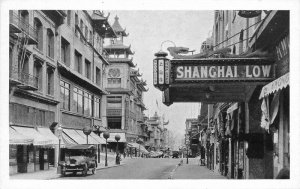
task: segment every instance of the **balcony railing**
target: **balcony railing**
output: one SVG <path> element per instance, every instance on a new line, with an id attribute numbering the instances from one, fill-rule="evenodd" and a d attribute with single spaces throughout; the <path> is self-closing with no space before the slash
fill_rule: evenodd
<path id="1" fill-rule="evenodd" d="M 29 73 L 19 71 L 16 67 L 12 67 L 10 70 L 10 81 L 17 83 L 18 87 L 21 88 L 28 90 L 37 90 L 38 88 L 38 77 L 28 74 Z"/>
<path id="2" fill-rule="evenodd" d="M 19 33 L 18 29 L 28 35 L 29 37 L 28 43 L 31 44 L 35 43 L 35 45 L 38 41 L 37 31 L 28 23 L 25 23 L 17 14 L 13 13 L 11 13 L 10 16 L 10 25 L 14 27 L 11 27 L 11 32 L 15 33 Z"/>

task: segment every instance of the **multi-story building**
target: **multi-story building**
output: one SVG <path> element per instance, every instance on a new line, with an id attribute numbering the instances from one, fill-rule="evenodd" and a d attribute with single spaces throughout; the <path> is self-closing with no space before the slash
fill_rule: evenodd
<path id="1" fill-rule="evenodd" d="M 87 141 L 82 129 L 87 126 L 94 130 L 102 125 L 102 112 L 105 110 L 102 95 L 107 93 L 103 88 L 103 71 L 108 62 L 102 57 L 103 41 L 105 37 L 114 37 L 115 34 L 101 11 L 83 11 L 69 10 L 65 11 L 57 10 L 24 10 L 10 11 L 10 49 L 9 53 L 10 61 L 10 160 L 10 173 L 23 172 L 29 172 L 48 169 L 49 165 L 56 166 L 60 152 L 60 147 L 70 144 L 85 144 L 86 142 L 94 144 L 101 144 L 101 138 L 92 132 Z M 59 125 L 63 128 L 61 146 L 58 146 L 59 140 L 53 133 L 58 134 L 57 129 Z"/>
<path id="2" fill-rule="evenodd" d="M 199 153 L 199 148 L 200 142 L 199 144 L 200 132 L 200 127 L 199 120 L 195 118 L 196 119 L 186 119 L 186 123 L 185 121 L 186 127 L 186 138 L 187 146 L 189 146 L 190 151 L 189 155 L 190 153 L 192 157 L 196 157 Z"/>
<path id="3" fill-rule="evenodd" d="M 108 64 L 103 54 L 103 45 L 105 37 L 115 37 L 116 35 L 108 22 L 108 18 L 104 16 L 103 12 L 99 11 L 84 11 L 68 10 L 65 24 L 61 25 L 57 30 L 57 37 L 58 45 L 57 52 L 60 56 L 57 63 L 59 74 L 60 101 L 59 114 L 59 122 L 63 128 L 63 138 L 65 143 L 73 141 L 80 144 L 86 142 L 86 137 L 81 130 L 87 126 L 93 130 L 99 132 L 100 126 L 104 126 L 102 118 L 106 105 L 103 95 L 108 94 L 105 90 L 103 84 L 103 71 Z M 88 141 L 90 143 L 98 143 L 93 139 L 97 137 L 92 131 Z M 98 161 L 100 161 L 100 150 L 104 149 L 98 146 Z M 97 144 L 104 143 L 103 139 Z M 66 140 L 69 136 L 71 140 Z"/>
<path id="4" fill-rule="evenodd" d="M 233 55 L 246 55 L 252 52 L 254 57 L 271 57 L 275 62 L 274 81 L 265 86 L 261 85 L 257 85 L 248 89 L 247 93 L 249 96 L 248 100 L 228 103 L 218 103 L 210 105 L 214 113 L 210 116 L 213 127 L 215 148 L 214 166 L 212 168 L 230 178 L 275 178 L 281 169 L 289 171 L 289 158 L 290 154 L 289 143 L 289 73 L 289 11 L 215 11 L 215 20 L 213 32 L 214 49 L 230 48 Z"/>
<path id="5" fill-rule="evenodd" d="M 54 165 L 54 148 L 58 141 L 50 130 L 49 126 L 55 126 L 58 121 L 57 106 L 59 103 L 59 88 L 54 84 L 58 82 L 57 62 L 59 55 L 55 50 L 55 38 L 56 28 L 62 24 L 61 20 L 65 19 L 66 13 L 63 11 L 54 11 L 12 10 L 10 13 L 10 40 L 9 45 L 10 91 L 9 107 L 10 123 L 10 174 L 36 171 L 41 170 L 48 169 L 49 165 Z M 47 16 L 50 12 L 56 15 L 57 19 Z M 26 142 L 28 138 L 32 142 Z"/>
<path id="6" fill-rule="evenodd" d="M 143 102 L 143 93 L 147 91 L 145 87 L 146 83 L 141 77 L 141 75 L 138 70 L 134 69 L 136 67 L 133 63 L 133 59 L 130 57 L 134 54 L 131 49 L 131 46 L 124 45 L 124 38 L 128 35 L 119 23 L 119 17 L 116 16 L 112 27 L 118 36 L 115 38 L 110 38 L 109 42 L 110 44 L 104 47 L 109 64 L 105 69 L 104 80 L 104 87 L 109 93 L 105 98 L 106 108 L 103 119 L 105 125 L 110 131 L 112 137 L 117 134 L 121 136 L 121 141 L 120 150 L 123 151 L 126 142 L 136 142 L 138 138 L 146 139 L 144 117 L 143 112 L 146 108 Z M 110 148 L 115 148 L 115 140 L 109 140 L 110 144 Z"/>
<path id="7" fill-rule="evenodd" d="M 166 61 L 166 53 L 155 53 L 154 68 L 154 86 L 163 91 L 163 103 L 170 105 L 174 102 L 204 102 L 208 104 L 208 121 L 207 138 L 209 142 L 206 147 L 210 168 L 230 178 L 248 179 L 285 177 L 289 178 L 290 159 L 289 120 L 289 11 L 261 10 L 216 10 L 214 16 L 213 36 L 202 44 L 202 53 L 191 55 L 178 54 L 176 48 L 168 48 L 174 59 Z M 159 69 L 157 64 L 160 60 L 163 66 Z"/>
<path id="8" fill-rule="evenodd" d="M 147 146 L 149 150 L 157 151 L 158 150 L 166 150 L 166 146 L 168 146 L 168 141 L 167 137 L 168 135 L 168 131 L 166 127 L 165 129 L 165 125 L 168 125 L 168 122 L 164 122 L 164 119 L 155 112 L 155 114 L 146 121 L 147 127 L 147 131 L 149 136 L 149 140 L 146 143 L 146 148 Z"/>

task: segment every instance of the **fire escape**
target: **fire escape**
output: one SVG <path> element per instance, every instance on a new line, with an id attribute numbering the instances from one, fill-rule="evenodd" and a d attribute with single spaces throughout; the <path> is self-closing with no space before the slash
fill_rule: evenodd
<path id="1" fill-rule="evenodd" d="M 27 45 L 34 45 L 38 43 L 37 33 L 35 29 L 29 24 L 28 19 L 28 13 L 26 10 L 24 14 L 20 11 L 18 15 L 11 11 L 10 10 L 9 21 L 9 28 L 10 38 L 12 38 L 15 43 L 17 47 L 17 53 L 9 52 L 13 54 L 11 54 L 9 75 L 10 93 L 12 94 L 17 88 L 25 90 L 38 90 L 38 77 L 29 74 L 28 68 L 24 68 L 26 62 L 29 58 L 28 56 L 29 52 L 27 49 Z M 27 15 L 27 20 L 26 18 Z"/>

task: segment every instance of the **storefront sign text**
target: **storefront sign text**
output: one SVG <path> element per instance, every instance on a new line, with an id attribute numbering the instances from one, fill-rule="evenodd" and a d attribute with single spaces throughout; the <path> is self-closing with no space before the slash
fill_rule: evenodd
<path id="1" fill-rule="evenodd" d="M 270 79 L 274 77 L 274 71 L 272 65 L 246 65 L 224 66 L 208 65 L 202 66 L 177 66 L 175 69 L 176 73 L 175 74 L 175 80 L 179 81 L 182 80 L 241 80 L 262 79 Z"/>

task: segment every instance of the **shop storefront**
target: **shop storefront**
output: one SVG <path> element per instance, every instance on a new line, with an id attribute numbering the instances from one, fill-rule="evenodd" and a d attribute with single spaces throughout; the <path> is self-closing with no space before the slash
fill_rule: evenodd
<path id="1" fill-rule="evenodd" d="M 10 174 L 22 173 L 26 173 L 49 169 L 50 163 L 52 160 L 50 155 L 52 150 L 58 145 L 58 138 L 51 132 L 49 128 L 38 127 L 38 128 L 29 127 L 11 126 L 10 129 L 10 143 L 9 147 L 10 153 L 9 152 L 10 166 Z"/>
<path id="2" fill-rule="evenodd" d="M 249 128 L 247 116 L 249 112 L 247 113 L 248 103 L 257 87 L 265 85 L 275 79 L 275 73 L 274 58 L 260 57 L 245 58 L 241 57 L 237 58 L 214 58 L 192 59 L 173 59 L 169 61 L 165 59 L 165 55 L 161 52 L 154 61 L 154 86 L 163 91 L 163 104 L 170 105 L 175 102 L 202 102 L 210 104 L 220 104 L 220 102 L 227 105 L 237 102 L 233 107 L 226 106 L 218 109 L 212 116 L 212 123 L 207 130 L 206 155 L 207 163 L 207 167 L 230 178 L 242 179 L 247 177 L 248 166 L 247 153 L 248 142 L 245 136 L 245 131 L 249 132 Z M 226 129 L 231 132 L 230 136 L 225 137 Z M 232 109 L 227 113 L 227 108 Z"/>

